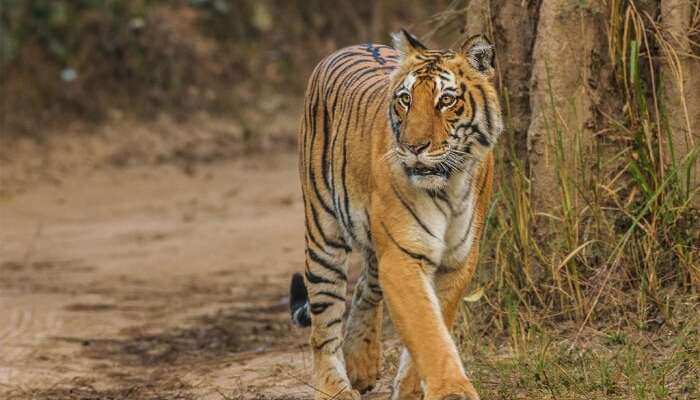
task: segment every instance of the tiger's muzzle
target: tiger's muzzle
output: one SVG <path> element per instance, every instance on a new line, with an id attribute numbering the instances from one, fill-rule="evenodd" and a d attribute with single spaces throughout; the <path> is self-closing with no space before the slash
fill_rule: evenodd
<path id="1" fill-rule="evenodd" d="M 429 181 L 431 182 L 429 186 L 434 186 L 441 181 L 446 181 L 451 175 L 452 169 L 448 163 L 447 150 L 428 151 L 429 145 L 427 145 L 417 151 L 412 151 L 416 149 L 406 150 L 405 146 L 401 146 L 398 152 L 400 164 L 408 177 L 416 184 L 418 184 Z"/>

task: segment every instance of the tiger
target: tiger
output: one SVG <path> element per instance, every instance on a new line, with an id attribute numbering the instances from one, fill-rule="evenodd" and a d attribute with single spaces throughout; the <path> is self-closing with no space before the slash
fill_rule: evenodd
<path id="1" fill-rule="evenodd" d="M 384 303 L 402 345 L 397 373 L 391 385 L 391 399 L 470 400 L 480 399 L 464 368 L 451 332 L 461 296 L 476 271 L 481 236 L 492 193 L 494 166 L 493 148 L 504 127 L 494 79 L 494 45 L 483 35 L 472 36 L 454 49 L 431 50 L 404 29 L 393 35 L 393 46 L 372 43 L 344 48 L 323 59 L 311 73 L 306 89 L 299 133 L 299 171 L 305 215 L 305 269 L 291 276 L 290 309 L 293 322 L 301 326 L 311 326 L 312 380 L 316 400 L 327 399 L 357 400 L 377 384 L 382 364 L 381 338 Z M 359 254 L 363 264 L 345 321 L 349 253 Z"/>

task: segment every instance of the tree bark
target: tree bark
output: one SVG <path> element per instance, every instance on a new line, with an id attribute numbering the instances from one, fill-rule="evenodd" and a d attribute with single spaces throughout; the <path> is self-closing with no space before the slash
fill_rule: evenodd
<path id="1" fill-rule="evenodd" d="M 594 5 L 591 1 L 586 8 L 570 0 L 543 0 L 540 9 L 532 57 L 532 75 L 530 85 L 530 108 L 533 116 L 527 132 L 527 148 L 530 176 L 532 184 L 533 206 L 535 211 L 548 211 L 563 204 L 559 193 L 555 192 L 560 186 L 559 165 L 565 164 L 569 167 L 581 165 L 581 160 L 575 159 L 576 155 L 586 154 L 592 142 L 593 132 L 589 129 L 595 125 L 592 100 L 594 96 L 590 84 L 592 75 L 591 69 L 606 45 L 603 16 L 606 11 L 601 4 Z"/>
<path id="2" fill-rule="evenodd" d="M 471 2 L 467 3 L 465 30 L 470 34 L 484 32 L 494 40 L 496 47 L 497 82 L 504 100 L 504 108 L 510 135 L 504 136 L 502 144 L 528 168 L 531 176 L 533 205 L 536 211 L 548 211 L 561 204 L 561 197 L 552 194 L 559 186 L 556 164 L 560 161 L 569 163 L 579 161 L 570 159 L 558 160 L 553 145 L 560 134 L 565 158 L 581 152 L 573 151 L 574 146 L 589 147 L 592 141 L 591 127 L 595 127 L 593 106 L 596 88 L 595 81 L 601 77 L 593 69 L 607 51 L 604 16 L 606 11 L 602 1 L 591 1 L 585 6 L 571 0 L 544 0 L 526 1 L 492 0 L 488 2 Z"/>
<path id="3" fill-rule="evenodd" d="M 497 48 L 496 61 L 498 69 L 498 83 L 502 96 L 505 100 L 505 108 L 507 112 L 507 124 L 512 135 L 505 137 L 504 144 L 508 149 L 513 151 L 512 155 L 523 161 L 527 160 L 526 144 L 527 140 L 527 131 L 531 121 L 530 98 L 530 92 L 529 88 L 532 71 L 532 53 L 537 30 L 540 5 L 541 0 L 531 1 L 493 0 L 490 7 L 493 12 L 493 37 Z"/>
<path id="4" fill-rule="evenodd" d="M 668 151 L 665 162 L 669 165 L 677 164 L 696 146 L 700 144 L 700 45 L 697 41 L 700 36 L 700 0 L 661 0 L 661 19 L 665 33 L 666 45 L 659 46 L 664 62 L 661 69 L 666 109 L 671 130 L 670 138 L 661 138 L 672 143 L 665 143 L 664 150 Z M 695 164 L 688 179 L 691 190 L 700 184 L 700 159 L 696 159 Z M 694 200 L 695 206 L 700 206 L 700 195 L 696 194 Z M 681 170 L 681 176 L 685 178 Z"/>
<path id="5" fill-rule="evenodd" d="M 588 165 L 581 155 L 591 154 L 596 129 L 605 125 L 605 120 L 597 110 L 604 110 L 614 118 L 619 112 L 621 98 L 613 81 L 613 71 L 608 40 L 616 28 L 609 26 L 610 10 L 618 5 L 599 0 L 581 2 L 569 0 L 466 1 L 464 28 L 468 34 L 486 33 L 496 44 L 497 83 L 501 91 L 509 135 L 505 135 L 502 144 L 527 167 L 531 181 L 532 206 L 535 212 L 551 212 L 562 205 L 562 181 L 573 187 L 574 175 L 562 176 L 563 170 L 575 175 Z M 662 0 L 647 5 L 654 9 L 661 4 L 661 19 L 666 40 L 653 55 L 665 61 L 661 68 L 664 103 L 672 133 L 664 147 L 664 161 L 669 165 L 680 162 L 700 141 L 700 0 Z M 700 184 L 700 165 L 696 165 L 689 180 L 692 189 Z M 578 201 L 574 189 L 566 194 L 570 202 Z M 700 206 L 700 193 L 694 203 Z M 566 168 L 557 168 L 565 163 Z"/>

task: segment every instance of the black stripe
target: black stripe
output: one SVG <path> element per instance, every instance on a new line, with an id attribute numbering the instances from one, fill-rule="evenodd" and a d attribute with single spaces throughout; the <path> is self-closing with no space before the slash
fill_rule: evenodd
<path id="1" fill-rule="evenodd" d="M 330 307 L 336 303 L 330 302 L 321 302 L 319 303 L 310 303 L 310 310 L 313 315 L 317 315 L 322 313 L 324 312 Z"/>
<path id="2" fill-rule="evenodd" d="M 315 294 L 315 296 L 322 295 L 330 297 L 344 302 L 346 300 L 344 297 L 333 292 L 327 291 L 320 291 Z"/>
<path id="3" fill-rule="evenodd" d="M 448 207 L 451 213 L 454 213 L 454 209 L 451 203 L 445 193 L 441 190 L 436 190 L 438 191 L 431 191 L 430 193 L 436 198 L 444 202 Z"/>
<path id="4" fill-rule="evenodd" d="M 446 211 L 442 208 L 437 201 L 436 197 L 432 196 L 430 196 L 430 197 L 433 202 L 435 206 L 446 219 L 448 218 L 448 215 Z"/>
<path id="5" fill-rule="evenodd" d="M 491 120 L 492 116 L 490 107 L 488 103 L 488 98 L 487 98 L 483 88 L 481 85 L 476 85 L 476 86 L 480 92 L 483 99 L 484 106 L 484 110 L 486 122 L 486 127 L 488 132 L 491 133 L 493 125 Z"/>
<path id="6" fill-rule="evenodd" d="M 368 59 L 363 58 L 361 59 L 356 59 L 355 61 L 342 64 L 342 70 L 340 66 L 329 73 L 327 80 L 325 81 L 329 83 L 327 88 L 327 94 L 334 93 L 335 91 L 334 101 L 330 104 L 332 104 L 334 109 L 338 97 L 337 92 L 340 88 L 336 86 L 338 83 L 338 79 L 343 76 L 345 72 L 361 63 L 372 64 Z M 337 70 L 338 74 L 330 81 L 331 75 L 335 73 Z M 362 72 L 362 68 L 357 70 Z M 344 80 L 348 78 L 345 76 Z M 358 71 L 353 72 L 354 73 Z"/>
<path id="7" fill-rule="evenodd" d="M 322 150 L 322 157 L 321 164 L 323 180 L 326 185 L 327 190 L 330 192 L 331 190 L 331 184 L 328 176 L 327 159 L 328 145 L 330 138 L 331 133 L 329 128 L 331 123 L 328 111 L 327 106 L 324 101 L 323 114 L 323 133 L 324 138 Z"/>
<path id="8" fill-rule="evenodd" d="M 458 243 L 450 247 L 445 251 L 449 253 L 461 247 L 467 239 L 469 235 L 475 215 L 474 214 L 476 213 L 472 213 L 466 230 L 463 236 Z"/>
<path id="9" fill-rule="evenodd" d="M 305 274 L 307 281 L 313 284 L 320 284 L 320 283 L 337 285 L 338 283 L 339 282 L 332 281 L 321 276 L 315 274 L 310 271 L 310 270 L 307 263 L 307 267 L 305 270 Z"/>
<path id="10" fill-rule="evenodd" d="M 317 90 L 317 86 L 319 73 L 319 66 L 314 71 L 312 77 L 311 76 L 309 86 L 307 90 L 304 108 L 305 109 L 304 116 L 304 153 L 307 153 L 307 138 L 311 133 L 311 145 L 312 147 L 315 134 L 315 129 L 312 111 L 314 107 L 318 95 Z M 299 170 L 302 170 L 301 166 L 301 162 Z"/>
<path id="11" fill-rule="evenodd" d="M 368 257 L 366 257 L 366 264 L 365 273 L 366 273 L 373 278 L 378 278 L 378 273 L 376 257 L 373 254 Z"/>
<path id="12" fill-rule="evenodd" d="M 368 296 L 364 296 L 360 299 L 364 302 L 372 305 L 375 306 L 379 305 L 383 299 L 383 298 L 380 294 L 379 298 L 376 299 L 372 297 Z"/>
<path id="13" fill-rule="evenodd" d="M 362 56 L 361 53 L 348 52 L 340 55 L 332 62 L 327 65 L 325 69 L 325 74 L 323 78 L 324 83 L 331 85 L 329 86 L 324 86 L 324 89 L 333 88 L 339 76 L 348 69 L 356 65 L 365 62 L 365 63 L 369 61 L 364 57 L 356 58 L 356 56 Z"/>
<path id="14" fill-rule="evenodd" d="M 344 207 L 340 207 L 341 203 L 340 193 L 336 193 L 334 197 L 334 202 L 337 211 L 341 217 L 341 222 L 345 226 L 348 233 L 355 242 L 357 238 L 354 233 L 354 224 L 351 217 L 348 192 L 346 183 L 347 167 L 347 143 L 351 118 L 351 114 L 355 111 L 356 122 L 355 126 L 359 125 L 358 124 L 360 112 L 356 111 L 355 100 L 359 96 L 358 102 L 360 105 L 371 87 L 362 87 L 366 82 L 377 78 L 372 72 L 378 68 L 361 70 L 360 73 L 354 72 L 343 82 L 344 86 L 342 91 L 343 97 L 340 113 L 344 121 L 333 140 L 331 156 L 335 160 L 336 142 L 339 133 L 343 133 L 341 168 L 341 173 L 342 203 Z M 350 96 L 344 94 L 351 89 L 354 90 Z M 332 160 L 332 166 L 335 164 Z"/>
<path id="15" fill-rule="evenodd" d="M 472 91 L 468 91 L 468 95 L 471 109 L 471 113 L 470 119 L 467 125 L 470 126 L 472 125 L 475 118 L 476 112 L 476 103 L 471 92 Z"/>
<path id="16" fill-rule="evenodd" d="M 364 297 L 360 297 L 358 304 L 355 307 L 360 310 L 365 311 L 373 310 L 374 309 L 381 303 L 381 299 L 379 300 L 375 300 L 368 298 Z M 363 303 L 370 305 L 368 306 L 363 306 L 362 302 Z"/>
<path id="17" fill-rule="evenodd" d="M 336 217 L 334 212 L 330 206 L 326 203 L 318 188 L 315 173 L 313 167 L 313 160 L 311 152 L 310 153 L 307 161 L 308 165 L 309 177 L 310 185 L 319 201 L 323 209 L 334 218 Z M 311 145 L 313 147 L 313 137 Z"/>
<path id="18" fill-rule="evenodd" d="M 310 259 L 316 263 L 329 270 L 333 272 L 343 281 L 347 281 L 347 277 L 344 271 L 325 260 L 313 251 L 313 249 L 308 248 L 307 253 Z"/>
<path id="19" fill-rule="evenodd" d="M 329 239 L 326 235 L 321 226 L 318 215 L 316 211 L 315 207 L 311 206 L 310 208 L 312 212 L 313 221 L 317 230 L 319 231 L 324 242 L 324 244 L 332 248 L 345 250 L 345 252 L 349 252 L 352 250 L 341 238 L 341 242 L 337 242 Z"/>
<path id="20" fill-rule="evenodd" d="M 381 77 L 374 72 L 387 69 L 387 67 L 376 67 L 374 68 L 360 68 L 352 72 L 346 76 L 340 87 L 336 88 L 335 95 L 333 98 L 332 107 L 332 112 L 335 113 L 338 102 L 338 98 L 342 98 L 343 104 L 348 104 L 346 93 L 351 90 L 363 84 L 372 79 L 380 78 Z"/>
<path id="21" fill-rule="evenodd" d="M 361 129 L 361 134 L 364 135 L 365 131 L 371 133 L 376 119 L 380 112 L 383 108 L 383 104 L 380 102 L 375 102 L 377 106 L 372 118 L 369 122 L 365 130 L 365 124 L 366 120 L 363 120 L 362 131 Z M 385 90 L 386 87 L 378 85 L 379 90 L 375 91 L 369 96 L 368 101 L 374 98 L 378 94 Z"/>
<path id="22" fill-rule="evenodd" d="M 368 273 L 368 275 L 375 279 L 378 278 L 378 270 L 375 268 L 370 268 L 367 273 Z"/>
<path id="23" fill-rule="evenodd" d="M 338 318 L 331 321 L 326 324 L 326 328 L 328 328 L 339 323 L 342 323 L 342 319 Z"/>
<path id="24" fill-rule="evenodd" d="M 368 284 L 368 286 L 373 293 L 377 295 L 383 295 L 383 292 L 381 288 L 378 284 Z"/>
<path id="25" fill-rule="evenodd" d="M 365 98 L 370 99 L 379 91 L 385 87 L 382 85 L 371 84 L 367 87 L 364 87 L 361 94 L 359 99 L 357 101 L 358 105 L 366 104 L 364 102 Z M 359 112 L 355 113 L 355 126 L 358 127 L 362 130 L 364 130 L 364 124 L 366 121 L 367 109 L 364 109 L 365 113 L 361 113 Z M 364 85 L 373 79 L 369 79 L 370 80 L 359 82 L 357 86 Z M 376 75 L 371 78 L 380 79 Z M 361 116 L 364 119 L 360 120 Z"/>
<path id="26" fill-rule="evenodd" d="M 331 159 L 329 164 L 326 159 L 323 162 L 323 170 L 326 175 L 330 171 L 329 183 L 335 189 L 334 180 L 335 176 L 334 172 L 335 160 L 336 142 L 340 132 L 347 134 L 347 126 L 349 118 L 345 118 L 346 124 L 345 128 L 342 127 L 344 114 L 346 109 L 351 110 L 351 104 L 348 105 L 349 101 L 348 96 L 344 95 L 352 87 L 345 83 L 347 80 L 352 79 L 358 75 L 364 74 L 363 68 L 350 72 L 350 76 L 346 76 L 340 87 L 335 87 L 335 82 L 330 89 L 334 92 L 332 109 L 333 115 L 337 114 L 341 116 L 339 126 L 335 128 L 335 135 L 333 135 L 330 145 L 330 155 Z M 334 189 L 332 197 L 334 207 L 340 218 L 340 222 L 347 226 L 345 221 L 350 219 L 343 212 L 340 206 L 340 199 Z M 341 109 L 336 113 L 337 99 L 341 97 Z M 328 153 L 324 152 L 324 156 Z"/>
<path id="27" fill-rule="evenodd" d="M 320 350 L 324 348 L 325 346 L 338 339 L 337 337 L 333 337 L 333 338 L 328 339 L 323 342 L 317 346 L 316 347 L 317 350 Z"/>
<path id="28" fill-rule="evenodd" d="M 366 89 L 360 87 L 355 89 L 351 95 L 345 97 L 347 100 L 343 105 L 341 112 L 344 118 L 345 123 L 341 130 L 343 134 L 341 168 L 341 182 L 344 210 L 340 206 L 340 199 L 338 196 L 338 208 L 342 218 L 341 222 L 346 226 L 348 232 L 354 241 L 356 239 L 353 230 L 353 222 L 350 215 L 349 199 L 346 182 L 347 168 L 347 144 L 349 127 L 351 119 L 351 115 L 354 109 L 354 100 L 359 93 L 361 99 L 366 91 Z M 363 83 L 373 78 L 371 75 L 361 82 Z M 361 114 L 357 110 L 356 115 Z"/>
<path id="29" fill-rule="evenodd" d="M 434 234 L 432 232 L 424 223 L 419 217 L 414 210 L 410 204 L 405 200 L 392 181 L 391 186 L 394 193 L 398 198 L 404 207 L 407 209 L 414 219 L 425 232 L 436 239 L 439 238 Z"/>
<path id="30" fill-rule="evenodd" d="M 491 144 L 486 134 L 480 130 L 477 126 L 473 126 L 472 129 L 476 134 L 476 138 L 479 143 L 483 146 L 488 146 Z"/>
<path id="31" fill-rule="evenodd" d="M 306 247 L 309 247 L 311 243 L 316 246 L 318 250 L 330 257 L 333 257 L 334 255 L 327 251 L 326 247 L 322 245 L 316 238 L 312 231 L 309 227 L 308 214 L 305 217 L 305 241 Z M 307 214 L 309 213 L 304 213 Z"/>
<path id="32" fill-rule="evenodd" d="M 388 230 L 386 226 L 382 220 L 381 224 L 383 229 L 395 246 L 405 254 L 412 258 L 426 263 L 436 268 L 437 264 L 431 260 L 426 256 L 422 254 L 413 252 L 402 247 L 394 238 Z"/>
<path id="33" fill-rule="evenodd" d="M 353 228 L 354 224 L 351 217 L 348 192 L 346 183 L 347 167 L 347 142 L 350 117 L 350 110 L 346 118 L 348 122 L 347 123 L 344 131 L 343 150 L 343 155 L 341 171 L 341 180 L 343 192 L 345 212 L 347 220 L 348 232 L 354 241 L 356 239 Z M 361 88 L 355 91 L 351 97 L 350 102 L 351 109 L 355 101 L 355 97 L 359 92 L 359 97 L 357 100 L 358 105 L 362 104 L 368 94 L 372 93 L 376 93 L 377 90 L 381 90 L 381 87 L 376 88 L 372 91 L 371 85 L 369 88 Z M 355 126 L 359 126 L 359 118 L 361 113 L 358 111 L 355 116 Z M 356 84 L 361 87 L 368 80 L 363 80 L 363 82 Z"/>
<path id="34" fill-rule="evenodd" d="M 360 52 L 346 51 L 342 51 L 337 53 L 330 55 L 325 61 L 324 67 L 327 72 L 330 69 L 335 67 L 339 62 L 347 58 L 362 54 Z"/>

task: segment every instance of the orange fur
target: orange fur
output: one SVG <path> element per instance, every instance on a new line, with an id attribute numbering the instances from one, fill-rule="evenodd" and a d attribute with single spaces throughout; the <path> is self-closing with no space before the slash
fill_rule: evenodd
<path id="1" fill-rule="evenodd" d="M 492 192 L 493 166 L 492 149 L 503 127 L 496 92 L 490 80 L 493 74 L 491 45 L 480 37 L 471 38 L 458 50 L 428 50 L 405 32 L 393 47 L 369 44 L 340 50 L 322 61 L 315 70 L 308 85 L 300 137 L 300 172 L 305 205 L 307 256 L 305 275 L 312 329 L 310 341 L 314 352 L 313 384 L 320 390 L 316 398 L 359 399 L 359 391 L 370 390 L 378 378 L 381 362 L 381 305 L 384 300 L 394 324 L 406 349 L 392 398 L 475 399 L 479 397 L 466 376 L 450 331 L 461 295 L 474 274 L 478 260 L 478 245 Z M 343 333 L 344 298 L 347 284 L 347 257 L 350 250 L 360 252 L 365 258 L 365 271 L 357 285 L 350 314 Z"/>

